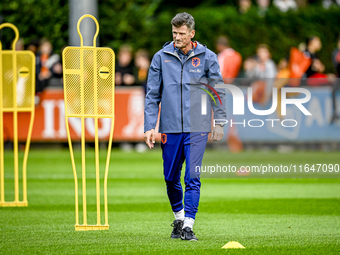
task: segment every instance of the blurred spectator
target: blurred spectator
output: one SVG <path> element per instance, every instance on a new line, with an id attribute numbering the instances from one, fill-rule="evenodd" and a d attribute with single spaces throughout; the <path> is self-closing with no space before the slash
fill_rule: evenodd
<path id="1" fill-rule="evenodd" d="M 252 56 L 246 58 L 243 63 L 243 67 L 239 74 L 234 82 L 236 85 L 243 86 L 248 86 L 252 83 L 251 82 L 255 80 L 255 68 L 257 63 L 257 59 L 256 56 Z"/>
<path id="2" fill-rule="evenodd" d="M 296 4 L 295 0 L 274 0 L 273 3 L 281 12 L 286 12 L 291 9 L 296 10 L 297 8 L 297 2 Z"/>
<path id="3" fill-rule="evenodd" d="M 258 13 L 260 17 L 264 17 L 265 16 L 267 11 L 268 11 L 269 3 L 270 5 L 270 0 L 256 0 L 258 7 Z"/>
<path id="4" fill-rule="evenodd" d="M 286 58 L 282 58 L 279 62 L 277 66 L 277 68 L 278 72 L 274 83 L 274 87 L 277 88 L 277 107 L 276 112 L 280 119 L 282 118 L 281 111 L 281 88 L 287 85 L 289 80 L 290 74 L 288 59 Z M 291 94 L 292 93 L 288 94 L 291 95 Z"/>
<path id="5" fill-rule="evenodd" d="M 289 78 L 290 72 L 288 66 L 288 60 L 286 58 L 282 58 L 279 62 L 277 66 L 278 73 L 277 74 L 277 78 Z"/>
<path id="6" fill-rule="evenodd" d="M 138 71 L 137 75 L 136 84 L 142 85 L 144 88 L 145 93 L 146 91 L 147 77 L 150 64 L 149 55 L 147 51 L 143 49 L 139 50 L 138 50 L 135 55 L 135 66 L 137 67 Z"/>
<path id="7" fill-rule="evenodd" d="M 39 45 L 39 41 L 35 39 L 31 41 L 30 41 L 27 47 L 27 50 L 29 50 L 33 52 L 35 54 L 37 53 Z"/>
<path id="8" fill-rule="evenodd" d="M 116 64 L 115 77 L 115 84 L 118 85 L 124 86 L 125 85 L 133 85 L 135 82 L 134 70 L 134 66 L 132 60 L 132 49 L 129 45 L 124 45 L 120 47 L 118 55 L 118 60 Z"/>
<path id="9" fill-rule="evenodd" d="M 322 44 L 320 38 L 316 36 L 313 36 L 307 39 L 307 48 L 305 52 L 304 52 L 306 56 L 310 57 L 312 60 L 311 64 L 307 70 L 305 74 L 308 79 L 307 80 L 307 85 L 312 86 L 317 86 L 328 85 L 334 82 L 335 78 L 336 77 L 332 74 L 327 74 L 329 75 L 324 74 L 325 68 L 324 64 L 321 61 L 317 56 L 316 53 L 322 48 Z"/>
<path id="10" fill-rule="evenodd" d="M 63 68 L 62 59 L 58 54 L 54 54 L 58 57 L 54 63 L 52 67 L 52 78 L 54 78 L 61 79 L 61 83 L 62 83 L 63 73 Z M 65 46 L 63 47 L 62 48 L 60 52 L 61 52 L 62 55 L 63 50 L 67 47 Z"/>
<path id="11" fill-rule="evenodd" d="M 243 64 L 244 73 L 244 77 L 247 78 L 254 78 L 256 77 L 256 73 L 255 69 L 257 64 L 257 57 L 255 56 L 250 57 L 246 58 Z"/>
<path id="12" fill-rule="evenodd" d="M 266 79 L 272 79 L 276 77 L 277 71 L 276 66 L 274 62 L 271 58 L 271 53 L 270 55 L 269 47 L 265 44 L 260 44 L 257 48 L 257 52 L 258 60 L 257 64 L 255 68 L 255 74 L 257 78 Z"/>
<path id="13" fill-rule="evenodd" d="M 17 51 L 21 51 L 24 50 L 24 40 L 21 38 L 19 38 L 15 46 L 15 50 Z"/>
<path id="14" fill-rule="evenodd" d="M 337 40 L 337 48 L 333 51 L 332 56 L 332 61 L 338 78 L 339 77 L 340 79 L 340 35 Z"/>
<path id="15" fill-rule="evenodd" d="M 43 91 L 48 85 L 49 80 L 54 76 L 58 76 L 62 75 L 62 68 L 60 58 L 61 57 L 57 54 L 53 54 L 53 50 L 51 42 L 46 39 L 42 39 L 40 43 L 39 52 L 37 53 L 36 60 L 36 74 L 37 78 L 36 83 L 36 92 L 38 93 Z"/>
<path id="16" fill-rule="evenodd" d="M 251 4 L 251 0 L 239 0 L 239 12 L 240 14 L 244 14 L 248 11 L 251 6 L 252 2 Z"/>
<path id="17" fill-rule="evenodd" d="M 280 60 L 277 66 L 277 70 L 278 70 L 274 86 L 280 89 L 285 86 L 288 82 L 288 78 L 289 78 L 291 73 L 289 69 L 289 66 L 288 59 L 284 58 Z"/>
<path id="18" fill-rule="evenodd" d="M 229 46 L 229 41 L 227 37 L 225 36 L 219 36 L 216 43 L 216 48 L 218 52 L 218 56 L 217 56 L 220 67 L 220 69 L 224 82 L 224 83 L 228 84 L 232 83 L 234 79 L 238 74 L 242 63 L 242 59 L 241 54 L 237 52 Z"/>
<path id="19" fill-rule="evenodd" d="M 132 48 L 128 45 L 122 45 L 119 50 L 117 64 L 116 62 L 115 75 L 115 84 L 118 86 L 123 86 L 134 85 L 136 81 L 134 74 L 135 68 L 132 61 Z M 126 143 L 121 143 L 120 146 L 123 151 L 128 152 L 132 150 L 133 146 L 131 143 L 124 142 Z M 133 99 L 131 102 L 132 107 L 136 102 Z M 138 111 L 142 108 L 139 107 L 135 108 L 131 108 Z M 135 113 L 135 111 L 131 112 Z M 145 150 L 145 145 L 144 148 Z"/>
<path id="20" fill-rule="evenodd" d="M 304 51 L 305 55 L 312 59 L 312 63 L 311 64 L 305 73 L 307 78 L 311 76 L 317 72 L 317 71 L 321 71 L 320 69 L 316 70 L 313 67 L 314 60 L 318 59 L 317 55 L 316 53 L 321 50 L 322 46 L 322 44 L 320 38 L 316 36 L 312 36 L 307 39 L 306 50 Z M 325 68 L 317 64 L 316 66 L 319 68 L 323 69 Z M 318 63 L 321 64 L 323 63 Z"/>
<path id="21" fill-rule="evenodd" d="M 332 124 L 334 121 L 339 119 L 339 117 L 337 114 L 336 94 L 336 93 L 340 91 L 340 37 L 339 35 L 337 42 L 337 49 L 334 50 L 332 55 L 332 59 L 334 67 L 336 71 L 337 78 L 335 83 L 334 84 L 332 93 L 332 97 L 333 115 L 331 121 Z"/>
<path id="22" fill-rule="evenodd" d="M 258 59 L 257 63 L 255 67 L 255 76 L 260 80 L 256 82 L 251 85 L 253 88 L 253 102 L 266 103 L 269 98 L 271 97 L 272 93 L 272 88 L 273 88 L 277 72 L 276 66 L 274 62 L 271 58 L 271 53 L 270 55 L 269 47 L 265 44 L 260 44 L 257 48 L 257 53 Z"/>

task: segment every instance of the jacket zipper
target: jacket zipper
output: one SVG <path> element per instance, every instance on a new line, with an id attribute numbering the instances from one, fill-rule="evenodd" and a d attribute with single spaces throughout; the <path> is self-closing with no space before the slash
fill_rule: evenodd
<path id="1" fill-rule="evenodd" d="M 183 68 L 184 64 L 182 63 L 181 62 L 182 67 L 181 68 L 181 81 L 180 85 L 181 89 L 181 118 L 182 130 L 182 134 L 184 130 L 183 125 L 183 105 L 182 92 L 183 94 L 182 89 L 182 82 L 183 72 Z"/>
<path id="2" fill-rule="evenodd" d="M 183 69 L 184 65 L 187 61 L 189 59 L 195 56 L 195 54 L 194 54 L 190 56 L 188 56 L 188 58 L 182 63 L 182 60 L 181 63 L 182 65 L 181 70 L 181 117 L 182 129 L 182 133 L 184 132 L 183 119 L 183 108 L 182 93 L 182 85 Z"/>
<path id="3" fill-rule="evenodd" d="M 181 118 L 182 130 L 182 134 L 184 130 L 183 123 L 183 100 L 182 102 L 183 98 L 182 97 L 183 97 L 182 92 L 183 94 L 182 89 L 182 84 L 183 72 L 183 68 L 186 61 L 191 58 L 195 56 L 195 54 L 191 56 L 188 57 L 184 62 L 184 64 L 179 57 L 172 53 L 167 51 L 164 51 L 164 52 L 174 56 L 180 60 L 181 64 L 181 80 L 180 85 L 181 91 Z"/>

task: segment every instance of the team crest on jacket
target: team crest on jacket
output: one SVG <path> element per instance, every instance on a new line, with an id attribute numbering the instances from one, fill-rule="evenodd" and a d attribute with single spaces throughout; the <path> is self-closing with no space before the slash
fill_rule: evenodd
<path id="1" fill-rule="evenodd" d="M 192 59 L 192 64 L 195 68 L 196 67 L 200 65 L 200 59 L 196 57 Z"/>
<path id="2" fill-rule="evenodd" d="M 162 144 L 165 144 L 167 141 L 167 135 L 163 133 L 161 135 L 161 140 Z"/>

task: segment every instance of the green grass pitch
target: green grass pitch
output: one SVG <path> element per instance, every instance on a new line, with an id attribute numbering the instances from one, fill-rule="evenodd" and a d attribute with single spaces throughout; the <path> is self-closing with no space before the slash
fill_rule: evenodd
<path id="1" fill-rule="evenodd" d="M 25 208 L 0 208 L 0 254 L 93 254 L 107 253 L 138 254 L 340 254 L 340 179 L 258 179 L 238 179 L 202 178 L 201 199 L 194 230 L 200 241 L 190 242 L 169 239 L 173 217 L 167 197 L 162 172 L 161 150 L 157 149 L 140 154 L 133 152 L 129 153 L 113 150 L 111 157 L 108 188 L 109 214 L 110 231 L 75 232 L 74 228 L 75 220 L 74 197 L 74 184 L 69 150 L 31 150 L 28 162 L 28 198 L 29 206 Z M 260 152 L 224 153 L 223 161 L 235 164 L 275 163 L 339 163 L 339 152 L 295 152 L 280 154 L 276 152 Z M 94 164 L 94 153 L 92 149 L 87 153 L 88 183 L 89 220 L 95 221 Z M 5 151 L 6 199 L 13 197 L 13 176 L 9 169 L 13 160 L 12 151 Z M 238 241 L 247 249 L 229 250 L 220 248 L 229 241 Z M 207 150 L 204 161 L 214 160 L 216 152 Z M 105 163 L 105 152 L 101 151 L 101 169 Z M 75 151 L 79 168 L 80 150 Z"/>

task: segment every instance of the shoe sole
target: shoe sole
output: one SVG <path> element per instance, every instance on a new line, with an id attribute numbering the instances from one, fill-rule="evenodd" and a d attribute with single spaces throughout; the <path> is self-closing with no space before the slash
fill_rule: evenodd
<path id="1" fill-rule="evenodd" d="M 181 237 L 172 237 L 171 235 L 171 239 L 181 239 Z"/>
<path id="2" fill-rule="evenodd" d="M 196 239 L 186 239 L 181 237 L 182 240 L 185 241 L 199 241 Z"/>

